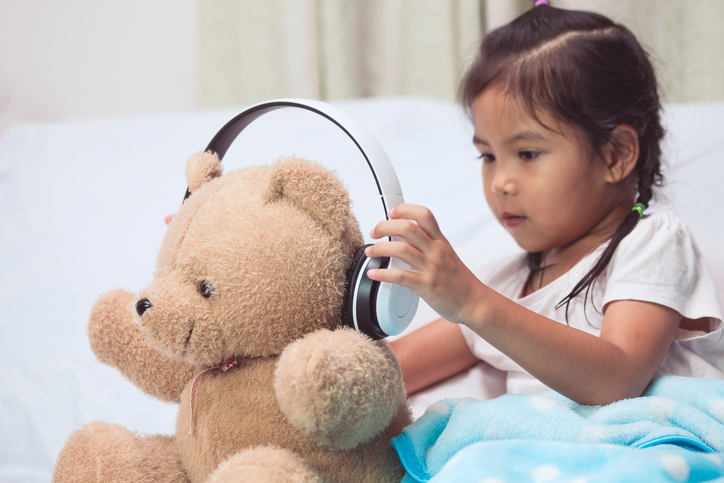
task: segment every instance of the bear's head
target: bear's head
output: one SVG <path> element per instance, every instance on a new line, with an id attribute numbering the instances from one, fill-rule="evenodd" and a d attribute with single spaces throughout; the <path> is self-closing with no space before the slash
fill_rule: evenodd
<path id="1" fill-rule="evenodd" d="M 212 365 L 231 357 L 265 357 L 279 354 L 291 342 L 319 328 L 335 328 L 340 322 L 346 273 L 355 251 L 364 243 L 357 222 L 351 211 L 348 193 L 334 173 L 313 162 L 295 158 L 282 159 L 272 165 L 243 169 L 223 176 L 218 156 L 207 152 L 194 155 L 187 163 L 186 174 L 190 195 L 172 220 L 162 244 L 153 281 L 142 293 L 132 310 L 137 313 L 136 324 L 145 333 L 150 345 L 173 359 L 196 365 Z"/>

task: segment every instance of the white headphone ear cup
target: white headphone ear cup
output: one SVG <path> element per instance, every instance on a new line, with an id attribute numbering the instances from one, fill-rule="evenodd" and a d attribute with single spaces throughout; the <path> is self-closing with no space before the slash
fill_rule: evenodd
<path id="1" fill-rule="evenodd" d="M 347 271 L 346 287 L 342 312 L 342 318 L 343 324 L 367 335 L 375 340 L 384 338 L 389 335 L 384 333 L 377 322 L 376 306 L 376 296 L 381 282 L 374 281 L 365 275 L 368 270 L 375 268 L 386 268 L 389 262 L 389 258 L 368 258 L 364 252 L 369 245 L 365 245 L 357 250 Z"/>

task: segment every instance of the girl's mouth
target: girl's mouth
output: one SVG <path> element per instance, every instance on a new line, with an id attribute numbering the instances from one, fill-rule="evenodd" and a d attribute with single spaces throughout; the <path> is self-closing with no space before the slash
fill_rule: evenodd
<path id="1" fill-rule="evenodd" d="M 508 213 L 501 214 L 503 222 L 506 227 L 510 228 L 518 226 L 523 223 L 526 219 L 526 217 L 522 216 L 513 215 Z"/>

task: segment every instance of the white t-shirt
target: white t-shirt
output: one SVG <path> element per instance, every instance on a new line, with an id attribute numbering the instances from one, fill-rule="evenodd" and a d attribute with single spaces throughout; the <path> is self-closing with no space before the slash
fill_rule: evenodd
<path id="1" fill-rule="evenodd" d="M 651 302 L 670 307 L 689 319 L 709 319 L 710 329 L 708 333 L 679 330 L 657 374 L 701 377 L 724 378 L 724 337 L 720 304 L 714 285 L 704 265 L 698 248 L 689 230 L 683 222 L 671 212 L 659 212 L 643 217 L 631 233 L 621 241 L 608 265 L 591 288 L 588 300 L 584 303 L 584 292 L 571 301 L 568 311 L 568 325 L 598 337 L 603 321 L 603 310 L 609 302 L 617 300 L 637 300 Z M 555 306 L 562 300 L 594 265 L 607 244 L 603 245 L 581 260 L 565 274 L 539 290 L 524 297 L 519 297 L 529 274 L 524 253 L 492 263 L 476 274 L 482 282 L 518 304 L 546 317 L 565 324 L 565 307 L 556 310 Z M 463 335 L 470 349 L 478 358 L 507 373 L 507 393 L 543 392 L 548 388 L 471 330 L 461 325 Z"/>

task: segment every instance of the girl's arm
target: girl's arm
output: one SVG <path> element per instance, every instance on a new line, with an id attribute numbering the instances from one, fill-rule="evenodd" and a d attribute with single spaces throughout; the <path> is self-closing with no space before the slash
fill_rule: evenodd
<path id="1" fill-rule="evenodd" d="M 522 307 L 486 287 L 486 295 L 481 298 L 480 310 L 466 325 L 550 388 L 581 404 L 592 405 L 603 405 L 622 399 L 641 395 L 652 379 L 673 341 L 681 317 L 675 310 L 653 303 L 626 300 L 613 302 L 608 305 L 599 337 L 559 323 Z"/>
<path id="2" fill-rule="evenodd" d="M 371 279 L 397 283 L 411 288 L 442 316 L 450 321 L 466 325 L 550 388 L 581 404 L 593 405 L 606 404 L 623 398 L 639 396 L 649 383 L 666 355 L 681 320 L 681 315 L 669 308 L 656 304 L 638 301 L 618 301 L 608 304 L 600 336 L 595 336 L 547 318 L 520 306 L 481 283 L 463 264 L 440 231 L 432 214 L 424 207 L 402 204 L 390 213 L 391 220 L 379 223 L 372 232 L 372 237 L 401 236 L 408 242 L 381 242 L 367 249 L 367 256 L 391 256 L 399 258 L 411 266 L 411 270 L 376 270 L 368 273 Z"/>
<path id="3" fill-rule="evenodd" d="M 442 318 L 434 321 L 407 335 L 389 343 L 400 363 L 407 394 L 411 395 L 418 391 L 426 388 L 453 376 L 474 365 L 479 361 L 470 351 L 458 326 Z"/>

